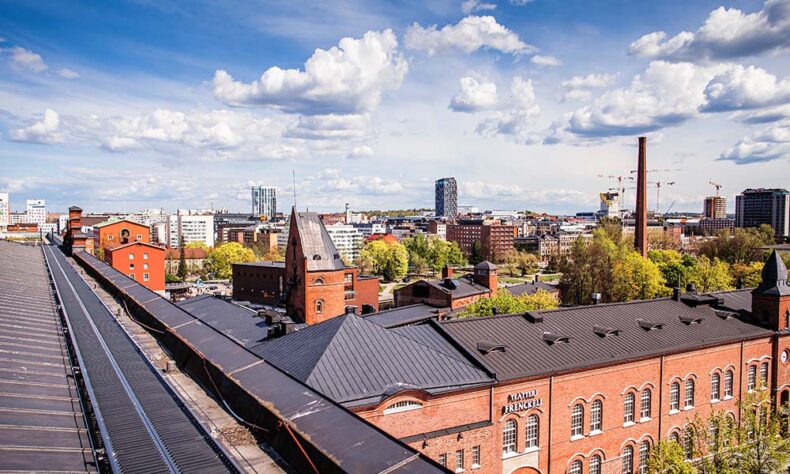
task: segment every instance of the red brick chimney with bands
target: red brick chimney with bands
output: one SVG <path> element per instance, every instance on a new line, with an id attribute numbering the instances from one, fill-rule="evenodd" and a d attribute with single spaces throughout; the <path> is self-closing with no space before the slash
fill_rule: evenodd
<path id="1" fill-rule="evenodd" d="M 638 163 L 637 190 L 635 234 L 635 248 L 641 254 L 643 258 L 646 258 L 648 249 L 647 240 L 647 195 L 646 190 L 647 186 L 646 151 L 646 137 L 639 137 L 638 142 L 639 146 Z"/>

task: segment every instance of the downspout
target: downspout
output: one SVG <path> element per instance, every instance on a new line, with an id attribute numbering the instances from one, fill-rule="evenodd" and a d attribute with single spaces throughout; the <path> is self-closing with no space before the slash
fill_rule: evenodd
<path id="1" fill-rule="evenodd" d="M 659 390 L 659 399 L 658 430 L 658 434 L 657 441 L 660 441 L 662 438 L 662 424 L 663 418 L 662 414 L 663 408 L 663 402 L 664 380 L 664 361 L 666 355 L 662 354 L 660 360 L 660 367 Z"/>
<path id="2" fill-rule="evenodd" d="M 744 346 L 744 341 L 742 340 L 740 344 L 740 363 L 738 372 L 739 378 L 739 383 L 738 392 L 739 396 L 738 413 L 738 423 L 739 429 L 741 426 L 742 411 L 741 404 L 742 400 L 743 372 L 743 368 L 744 360 L 743 362 Z"/>
<path id="3" fill-rule="evenodd" d="M 547 455 L 547 472 L 551 473 L 551 457 L 552 435 L 552 423 L 553 389 L 554 375 L 552 375 L 549 380 L 549 398 L 548 421 L 548 432 Z"/>

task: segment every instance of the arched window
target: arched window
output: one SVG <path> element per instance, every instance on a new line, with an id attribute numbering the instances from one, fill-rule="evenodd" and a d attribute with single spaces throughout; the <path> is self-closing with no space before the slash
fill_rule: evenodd
<path id="1" fill-rule="evenodd" d="M 683 443 L 684 452 L 687 459 L 692 459 L 693 455 L 693 430 L 691 427 L 687 427 L 684 432 Z"/>
<path id="2" fill-rule="evenodd" d="M 750 392 L 756 388 L 756 365 L 750 365 L 748 369 L 747 388 Z"/>
<path id="3" fill-rule="evenodd" d="M 569 474 L 582 474 L 582 462 L 579 460 L 575 460 L 571 465 L 569 472 Z"/>
<path id="4" fill-rule="evenodd" d="M 767 388 L 769 384 L 768 379 L 769 370 L 769 366 L 768 362 L 764 362 L 761 364 L 760 371 L 760 376 L 761 388 Z"/>
<path id="5" fill-rule="evenodd" d="M 640 419 L 647 419 L 651 418 L 651 410 L 652 394 L 650 388 L 645 388 L 641 394 Z"/>
<path id="6" fill-rule="evenodd" d="M 589 465 L 589 474 L 601 474 L 601 457 L 598 455 L 594 455 L 590 458 Z"/>
<path id="7" fill-rule="evenodd" d="M 633 474 L 633 447 L 629 445 L 624 448 L 621 459 L 621 472 L 624 474 Z"/>
<path id="8" fill-rule="evenodd" d="M 388 406 L 383 412 L 384 415 L 395 413 L 414 410 L 419 409 L 423 407 L 422 403 L 416 401 L 408 400 L 396 402 Z"/>
<path id="9" fill-rule="evenodd" d="M 708 426 L 708 439 L 709 445 L 712 449 L 715 448 L 718 443 L 719 433 L 719 429 L 717 424 L 711 419 Z"/>
<path id="10" fill-rule="evenodd" d="M 678 382 L 672 382 L 670 389 L 670 409 L 675 411 L 679 410 L 679 394 L 680 386 Z"/>
<path id="11" fill-rule="evenodd" d="M 694 405 L 694 395 L 695 397 L 694 391 L 695 387 L 694 386 L 694 379 L 688 379 L 685 383 L 685 389 L 684 408 L 692 408 Z"/>
<path id="12" fill-rule="evenodd" d="M 129 243 L 130 233 L 129 229 L 123 228 L 120 232 L 119 236 L 120 238 L 120 242 L 123 244 Z"/>
<path id="13" fill-rule="evenodd" d="M 675 431 L 671 433 L 669 439 L 673 442 L 680 443 L 680 437 L 678 432 L 676 431 Z"/>
<path id="14" fill-rule="evenodd" d="M 526 424 L 526 436 L 525 447 L 526 449 L 538 447 L 539 445 L 539 418 L 537 414 L 533 414 L 528 416 Z"/>
<path id="15" fill-rule="evenodd" d="M 323 285 L 324 283 L 324 279 L 320 277 L 314 280 L 314 285 Z"/>
<path id="16" fill-rule="evenodd" d="M 624 423 L 630 423 L 634 422 L 635 402 L 635 397 L 632 391 L 625 395 L 624 406 Z"/>
<path id="17" fill-rule="evenodd" d="M 572 412 L 571 421 L 571 436 L 574 437 L 583 435 L 584 410 L 582 404 L 576 404 L 573 408 Z"/>
<path id="18" fill-rule="evenodd" d="M 638 470 L 639 474 L 647 474 L 647 463 L 649 454 L 650 446 L 649 441 L 645 440 L 640 444 L 639 457 L 639 463 Z"/>
<path id="19" fill-rule="evenodd" d="M 503 430 L 503 454 L 508 454 L 517 452 L 516 451 L 517 427 L 517 423 L 514 419 L 510 419 L 506 421 Z"/>
<path id="20" fill-rule="evenodd" d="M 592 403 L 590 414 L 590 432 L 598 432 L 602 431 L 602 400 L 597 400 Z"/>
<path id="21" fill-rule="evenodd" d="M 724 394 L 725 398 L 733 397 L 733 386 L 734 374 L 732 370 L 727 370 L 725 373 L 724 390 Z"/>
<path id="22" fill-rule="evenodd" d="M 711 378 L 711 401 L 718 401 L 720 398 L 720 376 L 718 373 L 714 373 Z"/>
<path id="23" fill-rule="evenodd" d="M 321 314 L 323 310 L 323 300 L 319 300 L 321 299 L 315 301 L 315 311 L 317 314 Z"/>

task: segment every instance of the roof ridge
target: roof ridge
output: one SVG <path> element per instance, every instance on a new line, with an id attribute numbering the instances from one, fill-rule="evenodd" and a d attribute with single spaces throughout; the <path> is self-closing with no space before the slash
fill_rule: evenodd
<path id="1" fill-rule="evenodd" d="M 580 305 L 550 309 L 530 311 L 528 312 L 543 313 L 556 312 L 582 309 L 598 307 L 607 307 L 629 305 L 647 303 L 670 300 L 671 302 L 672 297 L 662 297 L 660 298 L 655 298 L 643 300 L 633 300 L 618 302 L 601 303 L 593 305 Z"/>

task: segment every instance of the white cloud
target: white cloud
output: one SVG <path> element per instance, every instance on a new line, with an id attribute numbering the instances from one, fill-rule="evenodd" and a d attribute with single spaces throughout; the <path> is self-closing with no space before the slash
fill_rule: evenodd
<path id="1" fill-rule="evenodd" d="M 58 71 L 58 75 L 59 75 L 64 78 L 69 79 L 74 79 L 80 77 L 80 75 L 76 72 L 68 68 L 63 68 Z"/>
<path id="2" fill-rule="evenodd" d="M 577 89 L 589 89 L 607 86 L 613 84 L 616 78 L 616 74 L 605 74 L 591 74 L 584 76 L 574 76 L 570 79 L 562 82 L 563 87 L 570 90 Z"/>
<path id="3" fill-rule="evenodd" d="M 11 65 L 18 69 L 30 71 L 38 73 L 44 71 L 49 68 L 45 63 L 41 55 L 21 47 L 17 46 L 10 49 L 11 56 L 10 61 Z"/>
<path id="4" fill-rule="evenodd" d="M 532 190 L 516 184 L 507 185 L 503 184 L 463 180 L 459 182 L 459 194 L 463 195 L 465 199 L 484 199 L 489 200 L 493 199 L 503 202 L 516 203 L 528 206 L 539 205 L 554 205 L 561 204 L 582 207 L 596 204 L 594 194 L 581 192 L 577 190 L 559 189 L 546 189 Z"/>
<path id="5" fill-rule="evenodd" d="M 320 193 L 327 193 L 331 194 L 338 193 L 368 195 L 390 195 L 404 192 L 404 187 L 397 181 L 384 179 L 377 176 L 346 176 L 337 169 L 325 169 L 319 174 L 317 178 L 307 180 L 312 188 L 316 190 Z"/>
<path id="6" fill-rule="evenodd" d="M 471 53 L 483 48 L 493 49 L 506 53 L 519 55 L 536 51 L 534 47 L 523 42 L 516 33 L 499 24 L 493 16 L 467 16 L 458 23 L 444 26 L 440 31 L 435 24 L 425 28 L 415 22 L 407 31 L 405 37 L 405 46 L 410 49 L 424 51 L 431 55 L 447 51 L 458 51 L 466 53 Z"/>
<path id="7" fill-rule="evenodd" d="M 754 66 L 744 67 L 740 65 L 736 65 L 717 75 L 709 82 L 705 89 L 706 103 L 702 110 L 712 112 L 751 109 L 790 102 L 790 78 L 778 81 L 776 77 L 763 69 Z"/>
<path id="8" fill-rule="evenodd" d="M 516 75 L 511 82 L 510 100 L 507 108 L 492 113 L 482 122 L 477 126 L 477 133 L 486 136 L 504 135 L 511 140 L 526 144 L 539 142 L 539 138 L 530 128 L 536 116 L 540 114 L 540 109 L 536 102 L 534 90 L 531 79 L 526 80 Z"/>
<path id="9" fill-rule="evenodd" d="M 467 76 L 460 79 L 461 92 L 452 98 L 449 107 L 453 110 L 459 112 L 475 112 L 492 109 L 497 105 L 497 92 L 496 85 L 492 82 L 479 81 L 472 76 Z"/>
<path id="10" fill-rule="evenodd" d="M 9 132 L 10 139 L 14 141 L 47 144 L 57 143 L 63 141 L 63 136 L 60 130 L 60 116 L 56 111 L 47 108 L 42 119 L 25 128 L 13 129 Z"/>
<path id="11" fill-rule="evenodd" d="M 478 11 L 488 11 L 496 9 L 496 4 L 480 2 L 479 0 L 465 0 L 461 6 L 462 12 L 466 15 Z"/>
<path id="12" fill-rule="evenodd" d="M 545 55 L 534 55 L 530 60 L 532 63 L 543 66 L 558 66 L 562 65 L 562 61 L 557 58 L 553 56 Z"/>
<path id="13" fill-rule="evenodd" d="M 535 0 L 510 0 L 510 4 L 516 6 L 525 6 L 533 2 Z"/>
<path id="14" fill-rule="evenodd" d="M 357 146 L 353 147 L 351 151 L 348 153 L 347 158 L 350 159 L 359 159 L 368 158 L 374 155 L 374 151 L 370 146 L 366 145 Z"/>
<path id="15" fill-rule="evenodd" d="M 213 80 L 214 97 L 231 106 L 258 106 L 305 114 L 352 113 L 368 112 L 376 108 L 384 91 L 399 89 L 408 69 L 408 63 L 399 52 L 396 36 L 390 29 L 382 32 L 368 31 L 361 39 L 342 38 L 337 46 L 328 50 L 316 49 L 313 55 L 305 62 L 304 71 L 297 69 L 282 69 L 275 66 L 266 70 L 259 79 L 250 83 L 235 81 L 231 75 L 223 70 L 216 70 Z"/>
<path id="16" fill-rule="evenodd" d="M 295 138 L 309 140 L 348 140 L 364 138 L 368 133 L 370 125 L 370 116 L 366 114 L 350 115 L 342 115 L 332 114 L 325 115 L 301 116 L 286 129 L 284 136 L 288 138 Z"/>
<path id="17" fill-rule="evenodd" d="M 670 38 L 663 30 L 647 34 L 631 43 L 629 52 L 635 55 L 673 60 L 694 61 L 705 59 L 724 59 L 749 56 L 775 52 L 785 52 L 790 45 L 790 3 L 786 0 L 767 0 L 760 11 L 746 14 L 739 9 L 720 7 L 711 12 L 705 22 L 695 33 L 684 31 Z"/>
<path id="18" fill-rule="evenodd" d="M 783 120 L 755 132 L 752 136 L 744 138 L 720 155 L 719 160 L 726 161 L 732 161 L 738 164 L 749 164 L 786 158 L 790 158 L 790 120 Z"/>
<path id="19" fill-rule="evenodd" d="M 761 109 L 756 111 L 740 112 L 733 114 L 732 118 L 745 123 L 756 124 L 760 124 L 774 122 L 788 118 L 790 120 L 790 104 L 786 104 L 780 106 Z"/>

